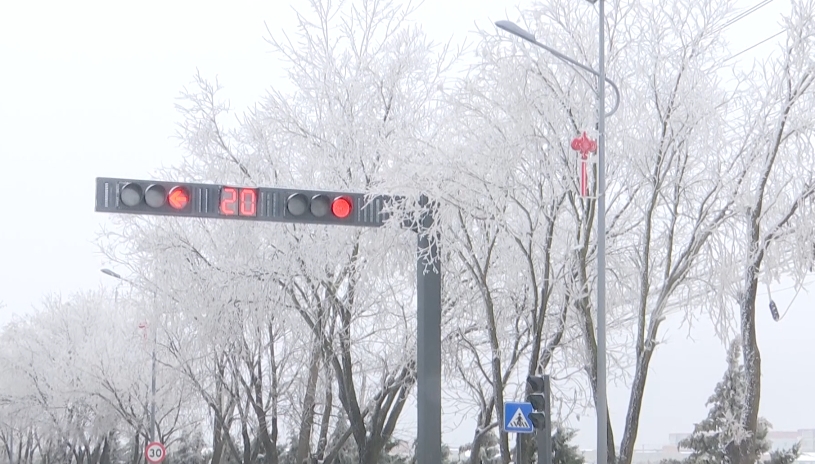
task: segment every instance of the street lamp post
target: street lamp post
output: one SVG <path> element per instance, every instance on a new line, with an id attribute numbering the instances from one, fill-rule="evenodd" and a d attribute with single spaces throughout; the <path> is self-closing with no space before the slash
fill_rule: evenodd
<path id="1" fill-rule="evenodd" d="M 157 361 L 156 357 L 157 335 L 157 329 L 155 326 L 155 301 L 154 303 L 154 326 L 151 332 L 152 340 L 151 369 L 151 392 L 149 426 L 149 440 L 152 442 L 157 441 L 156 432 L 156 365 Z M 132 285 L 134 284 L 117 273 L 109 269 L 101 269 L 102 273 Z"/>
<path id="2" fill-rule="evenodd" d="M 598 66 L 599 70 L 598 97 L 598 213 L 597 232 L 598 247 L 597 270 L 598 275 L 597 292 L 597 316 L 598 320 L 597 341 L 597 442 L 597 464 L 608 464 L 608 443 L 607 390 L 606 321 L 605 294 L 606 286 L 606 203 L 605 192 L 606 188 L 605 169 L 605 84 L 604 7 L 604 0 L 597 0 L 598 4 L 599 17 L 598 48 Z"/>
<path id="3" fill-rule="evenodd" d="M 533 44 L 547 51 L 566 62 L 598 77 L 598 175 L 597 198 L 598 203 L 597 236 L 597 275 L 597 302 L 596 405 L 597 427 L 597 464 L 608 464 L 608 439 L 606 341 L 606 313 L 605 300 L 606 278 L 606 205 L 605 192 L 606 188 L 605 169 L 605 118 L 615 113 L 620 103 L 620 93 L 618 87 L 605 76 L 604 11 L 604 0 L 587 0 L 592 3 L 599 3 L 599 32 L 598 71 L 580 63 L 557 51 L 537 41 L 534 35 L 509 21 L 497 21 L 496 26 Z M 605 83 L 609 84 L 615 92 L 615 104 L 609 113 L 605 112 Z"/>

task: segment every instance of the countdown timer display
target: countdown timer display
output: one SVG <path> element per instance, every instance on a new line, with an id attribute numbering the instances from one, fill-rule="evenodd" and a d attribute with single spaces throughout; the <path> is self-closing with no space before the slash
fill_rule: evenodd
<path id="1" fill-rule="evenodd" d="M 229 216 L 238 216 L 255 217 L 257 214 L 257 201 L 258 197 L 256 189 L 247 188 L 222 187 L 221 190 L 219 204 L 219 210 L 222 215 Z"/>

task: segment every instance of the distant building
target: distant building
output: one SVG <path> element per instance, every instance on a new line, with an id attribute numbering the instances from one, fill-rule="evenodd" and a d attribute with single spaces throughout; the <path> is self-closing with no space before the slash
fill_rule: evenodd
<path id="1" fill-rule="evenodd" d="M 797 464 L 815 464 L 815 453 L 802 453 L 800 457 L 794 462 Z"/>
<path id="2" fill-rule="evenodd" d="M 632 464 L 657 464 L 666 459 L 673 459 L 682 460 L 688 457 L 691 452 L 679 451 L 675 445 L 666 445 L 660 449 L 643 449 L 635 450 L 632 457 Z M 593 450 L 583 450 L 583 454 L 586 464 L 596 464 L 596 452 Z"/>
<path id="3" fill-rule="evenodd" d="M 769 431 L 767 437 L 771 443 L 771 450 L 787 449 L 799 442 L 801 455 L 795 464 L 815 464 L 815 429 L 801 429 L 796 431 Z M 690 451 L 678 448 L 679 442 L 690 435 L 689 433 L 671 433 L 669 437 L 669 444 L 665 445 L 660 448 L 648 449 L 635 449 L 632 458 L 632 464 L 659 464 L 662 460 L 669 459 L 682 460 L 689 456 Z M 597 453 L 593 450 L 582 450 L 586 464 L 595 464 Z"/>

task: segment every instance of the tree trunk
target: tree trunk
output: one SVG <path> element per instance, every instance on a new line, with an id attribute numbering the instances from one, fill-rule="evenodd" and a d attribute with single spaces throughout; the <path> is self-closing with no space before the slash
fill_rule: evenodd
<path id="1" fill-rule="evenodd" d="M 224 449 L 224 444 L 221 431 L 220 423 L 216 417 L 213 426 L 213 452 L 211 462 L 211 464 L 220 464 L 223 455 Z"/>
<path id="2" fill-rule="evenodd" d="M 312 353 L 307 382 L 303 400 L 303 415 L 300 426 L 298 437 L 295 461 L 295 464 L 301 464 L 306 463 L 309 456 L 311 437 L 315 412 L 315 396 L 320 364 L 320 355 L 321 351 L 319 341 L 315 341 L 314 347 Z"/>
<path id="3" fill-rule="evenodd" d="M 263 400 L 263 380 L 262 357 L 258 356 L 256 363 L 255 370 L 250 377 L 253 388 L 253 392 L 247 392 L 248 395 L 254 395 L 254 399 L 251 403 L 258 422 L 258 437 L 265 451 L 266 459 L 269 464 L 277 464 L 276 448 L 276 444 L 272 439 L 269 432 L 269 426 L 266 415 L 266 410 Z M 252 372 L 252 367 L 250 364 L 250 372 Z"/>
<path id="4" fill-rule="evenodd" d="M 134 439 L 132 453 L 130 463 L 133 464 L 138 464 L 141 458 L 140 436 L 138 428 L 134 435 Z"/>
<path id="5" fill-rule="evenodd" d="M 482 409 L 479 414 L 476 431 L 472 443 L 469 464 L 481 464 L 480 453 L 481 455 L 482 442 L 482 438 L 489 429 L 489 426 L 492 420 L 492 413 L 494 409 L 494 398 L 492 398 L 484 405 L 482 405 Z"/>
<path id="6" fill-rule="evenodd" d="M 360 453 L 359 464 L 378 464 L 380 455 L 383 449 L 384 441 L 381 436 L 375 436 L 366 442 L 365 451 Z"/>
<path id="7" fill-rule="evenodd" d="M 249 434 L 247 421 L 245 417 L 241 417 L 241 434 L 243 449 L 243 464 L 252 464 L 252 443 Z"/>
<path id="8" fill-rule="evenodd" d="M 625 425 L 618 461 L 619 464 L 631 464 L 635 444 L 637 439 L 639 422 L 650 361 L 655 347 L 652 342 L 647 342 L 642 351 L 638 356 L 634 378 L 631 386 L 629 403 L 627 412 Z"/>
<path id="9" fill-rule="evenodd" d="M 761 359 L 757 339 L 755 321 L 755 304 L 758 285 L 757 270 L 758 266 L 752 266 L 747 269 L 746 287 L 740 303 L 741 332 L 745 380 L 745 401 L 742 419 L 742 425 L 751 435 L 751 439 L 743 441 L 738 448 L 740 456 L 740 464 L 754 464 L 755 448 L 755 437 L 758 427 L 758 412 L 760 403 L 761 385 Z"/>
<path id="10" fill-rule="evenodd" d="M 326 448 L 327 448 L 328 434 L 332 410 L 333 400 L 333 388 L 330 383 L 326 382 L 326 386 L 324 403 L 320 426 L 318 444 L 316 457 L 316 461 L 322 461 L 324 457 Z"/>

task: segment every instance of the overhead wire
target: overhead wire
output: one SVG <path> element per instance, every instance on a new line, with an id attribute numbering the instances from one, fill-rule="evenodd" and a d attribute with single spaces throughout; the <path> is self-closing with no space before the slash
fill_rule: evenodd
<path id="1" fill-rule="evenodd" d="M 756 11 L 761 8 L 773 2 L 775 0 L 763 0 L 754 6 L 737 15 L 733 18 L 729 20 L 722 25 L 712 31 L 712 33 L 718 32 L 732 25 Z"/>
<path id="2" fill-rule="evenodd" d="M 751 14 L 768 5 L 775 0 L 762 0 L 757 4 L 740 13 L 717 28 L 712 31 L 714 33 L 719 32 L 745 18 Z M 756 47 L 778 36 L 784 32 L 784 30 L 782 30 L 769 37 L 739 52 L 734 54 L 722 61 L 727 62 Z"/>
<path id="3" fill-rule="evenodd" d="M 782 30 L 765 39 L 727 58 L 722 61 L 724 63 L 731 60 L 744 53 L 770 40 L 780 35 L 786 31 Z"/>

